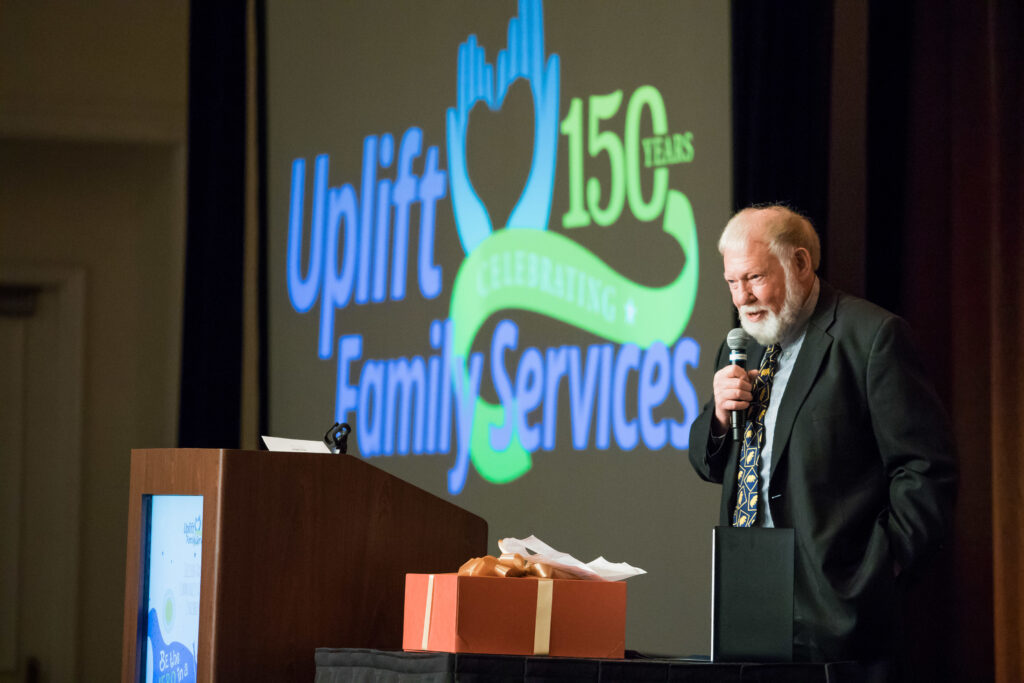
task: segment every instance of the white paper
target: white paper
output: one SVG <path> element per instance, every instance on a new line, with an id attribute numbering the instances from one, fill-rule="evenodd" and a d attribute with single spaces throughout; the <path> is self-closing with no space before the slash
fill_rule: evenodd
<path id="1" fill-rule="evenodd" d="M 565 570 L 583 579 L 595 580 L 616 581 L 646 573 L 646 571 L 623 562 L 613 563 L 599 557 L 586 564 L 567 554 L 556 550 L 532 535 L 525 539 L 508 538 L 499 540 L 499 547 L 503 553 L 518 553 L 529 561 L 543 563 Z"/>
<path id="2" fill-rule="evenodd" d="M 262 436 L 262 439 L 268 450 L 282 452 L 298 452 L 329 453 L 331 452 L 326 443 L 322 441 L 291 439 L 267 436 Z"/>

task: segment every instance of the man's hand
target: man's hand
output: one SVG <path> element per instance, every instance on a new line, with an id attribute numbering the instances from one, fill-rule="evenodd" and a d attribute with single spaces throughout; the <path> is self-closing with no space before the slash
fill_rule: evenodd
<path id="1" fill-rule="evenodd" d="M 736 365 L 728 365 L 720 370 L 714 375 L 713 384 L 715 403 L 715 417 L 712 432 L 717 435 L 724 434 L 728 428 L 730 419 L 729 413 L 734 410 L 745 411 L 749 406 L 752 399 L 752 384 L 758 373 L 757 369 L 751 370 L 746 370 Z"/>

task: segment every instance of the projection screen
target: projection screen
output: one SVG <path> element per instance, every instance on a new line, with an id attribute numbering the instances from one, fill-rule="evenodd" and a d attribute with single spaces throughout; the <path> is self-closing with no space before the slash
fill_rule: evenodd
<path id="1" fill-rule="evenodd" d="M 689 425 L 709 395 L 714 355 L 732 320 L 715 243 L 732 207 L 728 5 L 718 0 L 615 2 L 384 1 L 291 3 L 267 0 L 267 114 L 269 431 L 273 436 L 318 439 L 335 420 L 353 426 L 348 452 L 486 518 L 494 554 L 500 537 L 534 535 L 586 561 L 600 555 L 644 568 L 649 573 L 629 580 L 627 648 L 658 653 L 709 652 L 710 536 L 717 517 L 719 488 L 700 481 L 687 463 Z"/>

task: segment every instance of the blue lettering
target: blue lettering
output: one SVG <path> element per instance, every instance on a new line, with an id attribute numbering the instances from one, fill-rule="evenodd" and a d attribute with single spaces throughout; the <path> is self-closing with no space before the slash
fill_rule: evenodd
<path id="1" fill-rule="evenodd" d="M 301 268 L 305 174 L 305 159 L 296 159 L 292 165 L 287 262 L 287 276 L 289 297 L 293 308 L 300 313 L 306 313 L 315 303 L 319 292 L 322 262 L 322 223 L 314 219 L 312 223 L 309 250 L 309 268 L 306 278 L 301 277 Z M 316 179 L 320 177 L 321 158 L 325 166 L 327 161 L 326 155 L 321 155 L 316 162 Z"/>
<path id="2" fill-rule="evenodd" d="M 379 303 L 386 299 L 387 291 L 387 274 L 388 248 L 390 233 L 389 227 L 391 216 L 391 192 L 392 180 L 383 177 L 378 183 L 377 190 L 377 204 L 374 254 L 373 265 L 373 277 L 372 300 Z M 393 160 L 394 152 L 393 135 L 386 133 L 381 136 L 380 145 L 380 167 L 386 169 L 390 167 Z"/>
<path id="3" fill-rule="evenodd" d="M 594 402 L 598 368 L 600 361 L 601 345 L 591 345 L 587 351 L 587 357 L 582 386 L 580 382 L 580 349 L 576 347 L 569 347 L 569 390 L 571 414 L 573 448 L 577 450 L 584 450 L 588 444 Z"/>
<path id="4" fill-rule="evenodd" d="M 554 450 L 557 444 L 558 407 L 563 378 L 567 378 L 573 450 L 587 449 L 596 408 L 595 447 L 608 450 L 613 432 L 616 445 L 623 451 L 634 450 L 641 440 L 649 450 L 662 450 L 668 443 L 680 450 L 688 448 L 688 432 L 698 410 L 697 395 L 686 371 L 699 362 L 700 346 L 691 338 L 681 338 L 672 351 L 656 340 L 646 351 L 633 344 L 591 344 L 583 360 L 581 347 L 568 345 L 543 349 L 526 347 L 513 374 L 506 367 L 506 353 L 518 347 L 519 328 L 514 321 L 505 319 L 496 325 L 490 349 L 492 381 L 505 417 L 501 425 L 488 424 L 490 447 L 503 452 L 517 436 L 525 451 Z M 452 355 L 453 321 L 433 320 L 430 327 L 430 345 L 437 353 L 426 359 L 420 356 L 364 361 L 357 386 L 350 383 L 363 350 L 363 337 L 358 334 L 341 336 L 337 346 L 336 421 L 356 421 L 363 457 L 450 452 L 453 407 L 458 440 L 454 464 L 448 473 L 448 492 L 456 496 L 465 486 L 471 454 L 471 439 L 485 358 L 483 353 L 471 354 L 468 370 Z M 682 407 L 682 421 L 654 417 L 673 389 Z M 636 403 L 631 402 L 631 375 L 636 370 Z M 635 404 L 637 417 L 629 417 Z"/>
<path id="5" fill-rule="evenodd" d="M 609 449 L 611 425 L 610 412 L 612 395 L 611 388 L 611 381 L 613 361 L 613 347 L 610 343 L 601 347 L 600 379 L 595 444 L 598 449 L 603 450 Z"/>
<path id="6" fill-rule="evenodd" d="M 362 335 L 348 335 L 340 337 L 338 345 L 338 365 L 336 385 L 336 401 L 335 418 L 336 422 L 347 422 L 347 413 L 356 410 L 360 392 L 349 384 L 349 363 L 360 359 L 362 350 Z"/>
<path id="7" fill-rule="evenodd" d="M 448 491 L 453 495 L 459 494 L 463 488 L 467 477 L 470 452 L 470 443 L 476 402 L 478 397 L 484 359 L 481 353 L 473 353 L 470 358 L 468 379 L 460 370 L 455 373 L 456 390 L 458 447 L 455 466 L 448 471 Z M 461 367 L 462 359 L 455 357 L 456 367 Z"/>
<path id="8" fill-rule="evenodd" d="M 517 425 L 521 443 L 524 449 L 531 452 L 537 449 L 540 442 L 541 433 L 540 425 L 530 426 L 528 419 L 529 414 L 539 405 L 543 392 L 544 367 L 542 354 L 533 346 L 525 349 L 521 358 L 516 377 L 516 397 L 518 420 Z"/>
<path id="9" fill-rule="evenodd" d="M 400 302 L 405 297 L 408 244 L 408 236 L 410 204 L 416 199 L 417 184 L 416 177 L 412 172 L 412 161 L 421 154 L 422 134 L 420 128 L 410 127 L 403 136 L 400 146 L 397 176 L 393 191 L 393 200 L 395 208 L 394 233 L 394 248 L 392 270 L 391 299 Z"/>
<path id="10" fill-rule="evenodd" d="M 679 449 L 689 449 L 689 434 L 690 428 L 698 413 L 698 399 L 695 389 L 686 372 L 686 366 L 697 367 L 700 355 L 700 345 L 693 339 L 688 337 L 680 340 L 675 347 L 672 362 L 673 384 L 676 396 L 683 408 L 684 419 L 682 423 L 670 422 L 670 439 L 673 446 Z"/>
<path id="11" fill-rule="evenodd" d="M 452 405 L 454 397 L 450 370 L 446 361 L 450 356 L 452 333 L 451 321 L 434 320 L 431 326 L 431 347 L 442 352 L 426 359 L 420 356 L 364 361 L 357 386 L 350 381 L 356 374 L 355 363 L 362 358 L 363 340 L 361 335 L 346 335 L 339 338 L 335 419 L 340 422 L 356 422 L 362 454 L 366 457 L 380 455 L 449 452 L 450 445 Z"/>
<path id="12" fill-rule="evenodd" d="M 664 342 L 656 341 L 646 350 L 641 367 L 638 389 L 638 415 L 642 440 L 647 448 L 654 450 L 660 450 L 668 440 L 668 427 L 665 421 L 655 422 L 652 417 L 652 410 L 664 401 L 670 390 L 669 354 Z"/>
<path id="13" fill-rule="evenodd" d="M 376 181 L 376 166 L 377 136 L 369 135 L 364 140 L 362 167 L 362 176 L 360 204 L 360 238 L 358 242 L 359 261 L 359 269 L 356 290 L 356 303 L 365 304 L 369 300 L 371 251 L 373 227 L 372 217 L 374 204 L 373 199 L 373 194 Z"/>
<path id="14" fill-rule="evenodd" d="M 543 449 L 549 451 L 555 448 L 556 437 L 557 413 L 560 379 L 568 373 L 568 347 L 557 348 L 548 348 L 546 355 L 545 392 L 543 415 Z M 577 363 L 579 358 L 579 348 L 571 347 L 575 350 Z"/>
<path id="15" fill-rule="evenodd" d="M 358 193 L 351 183 L 329 188 L 329 154 L 316 156 L 307 273 L 303 276 L 303 255 L 305 184 L 305 159 L 294 159 L 292 166 L 288 245 L 286 263 L 289 297 L 294 310 L 304 314 L 321 298 L 318 356 L 325 360 L 333 354 L 335 311 L 347 307 L 352 300 L 358 305 L 390 299 L 397 301 L 405 299 L 408 264 L 410 215 L 413 202 L 420 202 L 420 229 L 418 245 L 419 290 L 424 298 L 436 298 L 442 291 L 442 267 L 434 261 L 436 205 L 447 193 L 447 173 L 438 167 L 438 148 L 428 148 L 422 177 L 417 177 L 412 165 L 422 151 L 422 130 L 411 126 L 402 137 L 396 168 L 397 182 L 377 175 L 378 168 L 389 170 L 396 159 L 394 137 L 389 133 L 365 136 L 363 147 L 361 187 Z"/>
<path id="16" fill-rule="evenodd" d="M 359 441 L 360 450 L 363 457 L 370 457 L 382 454 L 384 411 L 384 363 L 377 361 L 366 361 L 363 366 L 360 379 L 356 434 Z"/>
<path id="17" fill-rule="evenodd" d="M 441 393 L 440 379 L 442 360 L 440 356 L 432 356 L 428 362 L 428 385 L 426 441 L 424 445 L 424 453 L 437 453 L 438 423 L 438 411 L 441 401 L 440 393 Z M 443 330 L 441 321 L 435 320 L 431 322 L 430 333 L 430 343 L 432 349 L 437 350 L 441 347 Z M 448 397 L 450 393 L 446 391 L 444 396 Z"/>
<path id="18" fill-rule="evenodd" d="M 416 453 L 422 453 L 424 425 L 426 410 L 425 366 L 422 358 L 418 356 L 412 359 L 398 358 L 389 362 L 387 366 L 387 390 L 384 453 L 390 455 L 393 451 L 393 439 L 396 415 L 398 419 L 398 432 L 397 453 L 404 455 L 409 452 L 409 433 L 412 422 L 412 407 L 414 397 L 416 404 L 413 449 Z M 400 404 L 395 404 L 400 398 Z"/>
<path id="19" fill-rule="evenodd" d="M 421 206 L 418 267 L 420 292 L 425 298 L 430 299 L 437 297 L 441 291 L 442 268 L 434 262 L 434 239 L 436 202 L 446 196 L 447 178 L 445 171 L 437 169 L 438 151 L 437 146 L 428 149 L 424 173 L 418 184 L 418 196 Z"/>
<path id="20" fill-rule="evenodd" d="M 503 320 L 498 323 L 492 338 L 491 359 L 492 381 L 500 403 L 503 407 L 504 421 L 501 426 L 490 424 L 490 445 L 496 451 L 504 451 L 512 440 L 514 422 L 511 416 L 515 415 L 515 396 L 512 389 L 510 380 L 504 366 L 504 350 L 509 349 L 515 349 L 517 345 L 518 329 L 515 323 L 509 320 Z"/>
<path id="21" fill-rule="evenodd" d="M 452 350 L 453 340 L 453 328 L 451 320 L 445 320 L 443 326 L 442 375 L 440 389 L 442 395 L 441 400 L 440 430 L 439 437 L 438 452 L 447 453 L 450 449 L 451 425 L 451 412 L 453 397 L 453 382 L 452 378 L 453 358 Z"/>
<path id="22" fill-rule="evenodd" d="M 356 268 L 357 216 L 358 210 L 355 190 L 349 183 L 339 188 L 331 188 L 328 193 L 328 220 L 326 250 L 324 262 L 324 295 L 321 307 L 321 315 L 318 354 L 320 358 L 327 359 L 331 356 L 335 309 L 341 309 L 347 306 L 351 296 Z M 337 269 L 338 242 L 340 223 L 343 218 L 345 223 L 344 255 L 340 275 Z"/>
<path id="23" fill-rule="evenodd" d="M 621 450 L 629 451 L 636 447 L 638 440 L 638 430 L 636 421 L 627 420 L 625 406 L 626 387 L 629 371 L 637 369 L 639 365 L 639 348 L 634 344 L 628 343 L 621 346 L 615 365 L 613 390 L 611 396 L 614 403 L 613 420 L 616 441 Z"/>

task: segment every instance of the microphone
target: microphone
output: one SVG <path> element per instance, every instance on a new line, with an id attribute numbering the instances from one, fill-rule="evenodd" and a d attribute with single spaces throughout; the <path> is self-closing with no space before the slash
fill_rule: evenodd
<path id="1" fill-rule="evenodd" d="M 327 431 L 323 440 L 333 454 L 347 454 L 347 440 L 349 435 L 352 430 L 348 423 L 334 423 Z"/>
<path id="2" fill-rule="evenodd" d="M 745 369 L 747 357 L 746 348 L 751 337 L 740 327 L 732 329 L 728 334 L 726 342 L 730 350 L 729 359 L 730 363 Z M 741 441 L 744 429 L 744 416 L 743 411 L 735 410 L 730 412 L 730 423 L 733 441 Z"/>

